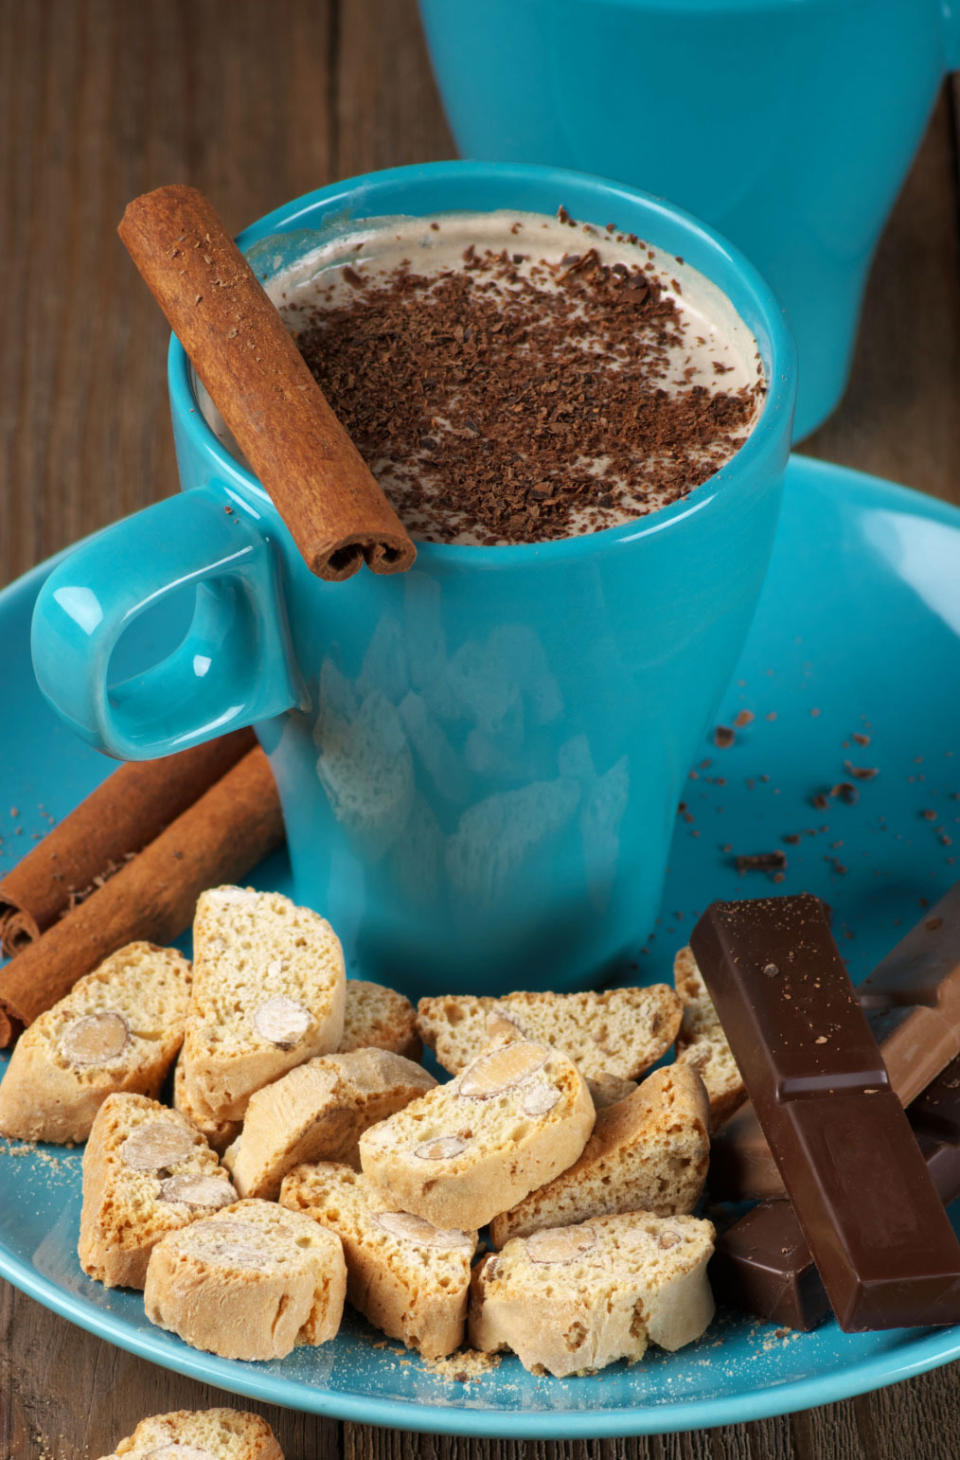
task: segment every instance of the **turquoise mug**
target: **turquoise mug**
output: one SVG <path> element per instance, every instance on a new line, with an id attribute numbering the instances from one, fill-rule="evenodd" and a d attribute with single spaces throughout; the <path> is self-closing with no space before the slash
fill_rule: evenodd
<path id="1" fill-rule="evenodd" d="M 616 224 L 685 259 L 722 289 L 755 336 L 770 386 L 761 415 L 741 450 L 707 483 L 654 515 L 586 537 L 492 548 L 423 542 L 408 574 L 326 583 L 312 577 L 262 487 L 219 441 L 198 408 L 191 367 L 176 339 L 170 345 L 169 384 L 182 490 L 83 543 L 54 570 L 38 596 L 31 635 L 37 680 L 48 699 L 82 737 L 119 758 L 153 758 L 253 722 L 272 765 L 282 800 L 297 897 L 327 914 L 341 936 L 352 971 L 414 992 L 578 986 L 634 958 L 655 919 L 681 783 L 709 726 L 749 625 L 772 546 L 794 401 L 794 348 L 779 306 L 753 267 L 699 222 L 630 188 L 552 169 L 453 162 L 395 169 L 326 187 L 270 214 L 238 239 L 262 278 L 364 218 L 505 209 L 552 213 L 563 203 L 577 219 Z M 192 594 L 192 618 L 181 643 L 159 661 L 123 678 L 118 645 L 139 616 Z"/>
<path id="2" fill-rule="evenodd" d="M 419 0 L 432 62 L 458 149 L 464 157 L 553 164 L 622 179 L 688 209 L 722 232 L 752 260 L 784 303 L 797 341 L 800 368 L 795 438 L 811 433 L 836 408 L 847 382 L 865 285 L 874 248 L 919 144 L 945 69 L 960 67 L 960 7 L 955 0 L 482 0 Z"/>

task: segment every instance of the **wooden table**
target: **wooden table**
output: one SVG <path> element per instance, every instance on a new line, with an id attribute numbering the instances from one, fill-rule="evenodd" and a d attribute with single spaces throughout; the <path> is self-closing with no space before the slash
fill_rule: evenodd
<path id="1" fill-rule="evenodd" d="M 412 0 L 0 0 L 0 585 L 77 538 L 176 489 L 164 381 L 166 328 L 113 234 L 126 199 L 165 181 L 189 180 L 208 192 L 234 230 L 282 202 L 332 179 L 390 165 L 454 154 L 429 70 Z M 960 288 L 950 108 L 944 95 L 877 257 L 851 386 L 841 409 L 804 449 L 960 503 Z M 960 1371 L 955 1366 L 861 1399 L 762 1423 L 662 1438 L 539 1446 L 414 1436 L 268 1410 L 288 1460 L 436 1457 L 445 1460 L 549 1454 L 550 1460 L 761 1457 L 765 1460 L 943 1460 L 960 1453 Z M 217 1403 L 224 1396 L 112 1349 L 0 1283 L 0 1457 L 5 1460 L 65 1460 L 105 1454 L 144 1414 Z"/>

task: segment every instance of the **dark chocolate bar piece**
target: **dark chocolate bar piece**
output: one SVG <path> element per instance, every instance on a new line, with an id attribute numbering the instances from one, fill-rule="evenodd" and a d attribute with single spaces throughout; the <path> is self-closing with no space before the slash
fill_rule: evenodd
<path id="1" fill-rule="evenodd" d="M 709 1277 L 714 1296 L 719 1301 L 783 1327 L 805 1331 L 814 1329 L 830 1314 L 830 1305 L 799 1223 L 789 1201 L 784 1198 L 760 1202 L 719 1237 L 709 1267 Z"/>
<path id="2" fill-rule="evenodd" d="M 832 937 L 823 905 L 811 895 L 712 904 L 694 929 L 691 944 L 840 1326 L 847 1331 L 960 1322 L 960 1248 L 905 1114 L 890 1086 L 882 1059 Z"/>
<path id="3" fill-rule="evenodd" d="M 799 1223 L 789 1202 L 783 1198 L 761 1202 L 719 1236 L 709 1275 L 717 1299 L 785 1327 L 810 1331 L 830 1313 L 830 1305 Z M 922 1093 L 907 1113 L 939 1198 L 946 1206 L 960 1195 L 960 1058 L 954 1060 Z"/>
<path id="4" fill-rule="evenodd" d="M 892 1088 L 905 1106 L 960 1052 L 960 886 L 959 882 L 910 930 L 857 989 L 857 996 L 881 1050 Z M 708 1188 L 716 1198 L 733 1200 L 784 1196 L 783 1184 L 752 1107 L 745 1106 L 720 1128 L 713 1140 Z"/>

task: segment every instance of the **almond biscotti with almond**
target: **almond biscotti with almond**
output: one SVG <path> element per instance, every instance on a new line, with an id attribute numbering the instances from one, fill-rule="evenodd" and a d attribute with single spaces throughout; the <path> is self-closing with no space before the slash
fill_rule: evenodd
<path id="1" fill-rule="evenodd" d="M 568 1167 L 579 1157 L 593 1128 L 595 1112 L 586 1084 L 577 1067 L 561 1050 L 523 1039 L 492 1043 L 456 1077 L 365 1132 L 359 1140 L 361 1168 L 387 1202 L 443 1228 L 475 1230 Z"/>
<path id="2" fill-rule="evenodd" d="M 641 1210 L 660 1216 L 692 1212 L 703 1190 L 710 1157 L 709 1109 L 704 1085 L 694 1070 L 675 1064 L 656 1070 L 628 1098 L 598 1112 L 594 1130 L 580 1158 L 573 1165 L 511 1209 L 493 1218 L 489 1229 L 493 1246 L 499 1248 L 515 1236 L 525 1236 L 539 1228 L 572 1225 L 600 1216 Z"/>
<path id="3" fill-rule="evenodd" d="M 103 1460 L 283 1460 L 283 1454 L 269 1424 L 258 1415 L 227 1408 L 215 1408 L 203 1411 L 180 1411 L 147 1417 L 140 1422 L 132 1435 L 120 1441 L 113 1454 Z"/>
<path id="4" fill-rule="evenodd" d="M 525 1238 L 515 1238 L 477 1267 L 472 1282 L 468 1329 L 471 1345 L 486 1352 L 512 1349 L 527 1369 L 560 1377 L 597 1370 L 620 1359 L 639 1360 L 650 1342 L 672 1351 L 700 1337 L 713 1317 L 714 1305 L 706 1271 L 715 1236 L 711 1223 L 686 1215 L 663 1218 L 640 1212 L 598 1218 L 577 1226 L 542 1229 Z"/>
<path id="5" fill-rule="evenodd" d="M 153 1250 L 148 1265 L 144 1293 L 145 1314 L 152 1323 L 172 1331 L 190 1345 L 229 1358 L 257 1360 L 283 1358 L 298 1345 L 318 1345 L 334 1338 L 339 1328 L 346 1291 L 346 1269 L 339 1237 L 309 1218 L 269 1202 L 246 1199 L 165 1236 Z"/>
<path id="6" fill-rule="evenodd" d="M 191 964 L 178 951 L 139 942 L 127 945 L 77 981 L 70 993 L 37 1018 L 19 1038 L 0 1086 L 0 1133 L 13 1138 L 61 1143 L 86 1141 L 97 1112 L 110 1093 L 128 1090 L 156 1097 L 181 1045 L 190 992 Z"/>
<path id="7" fill-rule="evenodd" d="M 432 1360 L 453 1353 L 463 1341 L 472 1259 L 478 1239 L 475 1231 L 439 1229 L 422 1218 L 387 1207 L 363 1175 L 342 1164 L 299 1165 L 283 1181 L 280 1204 L 309 1216 L 339 1235 L 347 1264 L 347 1300 L 381 1331 Z"/>
<path id="8" fill-rule="evenodd" d="M 280 894 L 222 886 L 203 893 L 198 900 L 194 925 L 194 985 L 187 1020 L 182 1059 L 185 1093 L 190 1104 L 205 1120 L 226 1121 L 242 1118 L 251 1094 L 309 1058 L 336 1051 L 343 1035 L 346 983 L 341 945 L 328 922 L 310 910 L 298 907 Z"/>
<path id="9" fill-rule="evenodd" d="M 374 1048 L 318 1057 L 291 1071 L 250 1097 L 241 1133 L 223 1155 L 240 1195 L 276 1199 L 284 1176 L 295 1166 L 305 1162 L 340 1161 L 359 1169 L 358 1139 L 366 1129 L 400 1110 L 436 1085 L 434 1078 L 417 1063 L 389 1051 Z"/>
<path id="10" fill-rule="evenodd" d="M 143 1287 L 151 1251 L 164 1235 L 237 1200 L 237 1192 L 199 1131 L 182 1114 L 146 1097 L 130 1093 L 110 1094 L 95 1117 L 83 1158 L 83 1195 L 78 1253 L 81 1266 L 88 1275 L 109 1286 Z"/>
<path id="11" fill-rule="evenodd" d="M 441 1066 L 456 1075 L 494 1037 L 522 1037 L 562 1048 L 588 1081 L 597 1082 L 598 1105 L 610 1103 L 604 1087 L 612 1084 L 615 1099 L 630 1091 L 621 1082 L 635 1080 L 670 1048 L 679 1029 L 682 1009 L 677 995 L 664 984 L 647 987 L 567 994 L 516 992 L 500 998 L 450 995 L 419 1000 L 416 1025 L 425 1043 L 433 1050 Z"/>

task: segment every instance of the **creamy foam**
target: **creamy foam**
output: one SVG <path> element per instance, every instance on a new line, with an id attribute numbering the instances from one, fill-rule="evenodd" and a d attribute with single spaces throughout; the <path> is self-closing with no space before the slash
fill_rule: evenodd
<path id="1" fill-rule="evenodd" d="M 688 264 L 659 249 L 618 232 L 537 214 L 500 211 L 489 213 L 450 213 L 428 218 L 373 219 L 325 241 L 286 268 L 280 251 L 272 259 L 262 244 L 257 251 L 258 270 L 269 274 L 263 284 L 289 329 L 297 335 L 326 310 L 355 306 L 358 278 L 371 285 L 387 285 L 398 268 L 430 277 L 463 270 L 465 250 L 526 256 L 515 272 L 544 292 L 560 289 L 557 276 L 564 261 L 590 248 L 604 266 L 622 265 L 657 280 L 664 296 L 677 305 L 681 343 L 670 345 L 668 362 L 657 383 L 670 394 L 697 386 L 732 393 L 761 387 L 748 432 L 755 424 L 762 407 L 763 371 L 754 336 L 721 290 Z M 413 536 L 467 544 L 479 541 L 469 521 L 432 520 L 428 501 L 406 509 L 401 476 L 395 463 L 385 457 L 368 462 L 386 494 L 392 497 Z M 624 494 L 600 522 L 594 507 L 572 517 L 566 535 L 578 535 L 644 516 L 675 497 L 659 498 L 646 487 L 631 498 L 629 480 L 623 480 Z M 199 383 L 198 391 L 205 419 L 236 455 L 240 453 Z M 607 465 L 602 457 L 577 464 L 599 475 Z M 511 285 L 490 279 L 490 286 L 509 293 Z"/>

